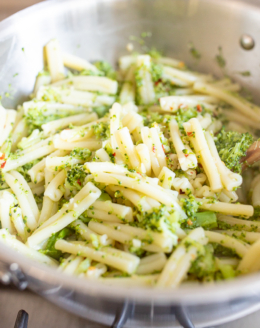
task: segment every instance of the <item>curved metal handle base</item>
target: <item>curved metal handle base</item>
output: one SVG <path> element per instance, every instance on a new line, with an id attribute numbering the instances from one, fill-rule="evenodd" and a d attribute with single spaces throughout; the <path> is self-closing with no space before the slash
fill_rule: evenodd
<path id="1" fill-rule="evenodd" d="M 28 320 L 29 316 L 27 312 L 23 310 L 20 310 L 18 313 L 15 324 L 14 328 L 27 328 L 28 326 Z"/>

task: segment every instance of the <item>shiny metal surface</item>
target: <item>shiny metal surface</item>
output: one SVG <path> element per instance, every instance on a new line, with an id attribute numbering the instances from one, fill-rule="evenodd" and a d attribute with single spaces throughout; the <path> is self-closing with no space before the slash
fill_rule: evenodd
<path id="1" fill-rule="evenodd" d="M 154 46 L 167 54 L 183 60 L 191 67 L 202 72 L 211 72 L 216 75 L 228 74 L 252 93 L 256 100 L 260 101 L 259 87 L 260 83 L 259 65 L 260 41 L 260 11 L 258 1 L 198 0 L 68 0 L 60 1 L 54 0 L 34 6 L 11 17 L 0 23 L 0 89 L 3 96 L 3 104 L 8 107 L 14 107 L 31 93 L 37 72 L 42 69 L 42 48 L 46 42 L 55 37 L 59 39 L 64 50 L 90 60 L 104 59 L 115 64 L 118 56 L 126 53 L 125 47 L 131 35 L 139 36 L 142 31 L 152 32 L 152 37 L 147 39 L 147 46 Z M 179 327 L 171 310 L 173 304 L 186 304 L 196 327 L 204 327 L 234 319 L 259 309 L 260 282 L 259 274 L 240 278 L 234 281 L 205 286 L 186 286 L 176 290 L 150 290 L 117 288 L 100 285 L 93 281 L 83 281 L 64 276 L 22 257 L 1 245 L 0 259 L 8 263 L 16 262 L 25 274 L 31 289 L 53 302 L 72 312 L 99 322 L 112 325 L 117 310 L 126 299 L 136 304 L 133 318 L 127 321 L 126 326 L 155 327 Z M 250 51 L 245 51 L 239 44 L 240 36 L 247 33 L 255 39 L 255 47 Z M 227 64 L 223 70 L 219 67 L 215 59 L 220 45 Z M 189 50 L 190 41 L 201 54 L 201 61 L 194 59 Z M 247 77 L 241 76 L 240 71 L 250 71 L 251 75 Z M 12 95 L 6 98 L 5 94 Z"/>
<path id="2" fill-rule="evenodd" d="M 251 50 L 253 49 L 255 45 L 255 41 L 254 40 L 251 36 L 247 34 L 243 34 L 240 39 L 240 43 L 242 48 L 246 50 Z"/>

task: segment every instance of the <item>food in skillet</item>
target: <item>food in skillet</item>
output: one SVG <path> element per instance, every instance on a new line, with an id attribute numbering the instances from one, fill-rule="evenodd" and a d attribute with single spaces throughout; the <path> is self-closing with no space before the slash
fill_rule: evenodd
<path id="1" fill-rule="evenodd" d="M 260 270 L 260 178 L 258 161 L 260 157 L 258 138 L 260 123 L 260 108 L 239 95 L 240 86 L 227 78 L 216 80 L 210 75 L 204 75 L 188 70 L 182 61 L 161 56 L 157 53 L 128 55 L 119 58 L 119 70 L 115 71 L 105 62 L 90 63 L 83 59 L 62 52 L 58 40 L 51 40 L 45 48 L 48 67 L 37 76 L 31 100 L 23 103 L 17 110 L 0 108 L 0 146 L 1 188 L 0 195 L 1 241 L 34 260 L 55 267 L 61 272 L 84 279 L 99 279 L 102 283 L 144 286 L 175 287 L 186 281 L 206 282 L 233 278 L 238 275 Z"/>

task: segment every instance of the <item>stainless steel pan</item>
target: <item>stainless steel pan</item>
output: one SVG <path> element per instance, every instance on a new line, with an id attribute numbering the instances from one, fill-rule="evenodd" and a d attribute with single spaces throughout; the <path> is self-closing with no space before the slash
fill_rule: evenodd
<path id="1" fill-rule="evenodd" d="M 194 0 L 55 0 L 36 5 L 17 14 L 0 23 L 0 92 L 4 95 L 7 91 L 12 97 L 2 99 L 6 107 L 14 107 L 28 96 L 32 90 L 36 74 L 42 69 L 42 48 L 46 42 L 55 37 L 59 39 L 64 50 L 92 60 L 104 59 L 115 64 L 118 57 L 126 52 L 125 48 L 131 34 L 137 36 L 144 31 L 152 31 L 152 37 L 147 39 L 148 46 L 154 46 L 167 54 L 183 60 L 191 67 L 202 72 L 211 72 L 218 76 L 227 74 L 243 85 L 259 102 L 260 70 L 260 1 Z M 234 281 L 205 286 L 188 286 L 175 290 L 152 290 L 116 288 L 100 285 L 94 281 L 84 281 L 65 276 L 22 257 L 17 253 L 0 245 L 0 278 L 5 281 L 13 280 L 18 285 L 28 285 L 31 289 L 66 309 L 81 316 L 110 325 L 114 322 L 114 327 L 119 327 L 126 320 L 126 326 L 147 327 L 179 327 L 178 319 L 185 327 L 191 327 L 187 321 L 183 322 L 182 312 L 185 307 L 196 327 L 204 327 L 221 323 L 237 318 L 260 308 L 259 304 L 260 290 L 260 274 L 239 278 Z M 255 46 L 250 50 L 246 50 L 241 47 L 240 40 L 245 33 L 254 38 Z M 215 59 L 220 45 L 226 62 L 225 73 L 218 65 Z M 191 41 L 203 57 L 198 61 L 191 56 L 188 45 Z M 242 71 L 251 71 L 251 77 L 244 77 L 238 74 Z"/>

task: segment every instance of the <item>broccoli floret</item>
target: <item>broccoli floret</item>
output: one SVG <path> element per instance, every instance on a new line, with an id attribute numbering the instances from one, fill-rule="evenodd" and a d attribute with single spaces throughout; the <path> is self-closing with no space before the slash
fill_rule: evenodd
<path id="1" fill-rule="evenodd" d="M 89 149 L 85 148 L 84 149 L 82 148 L 75 148 L 71 151 L 70 156 L 79 160 L 88 161 L 90 158 L 92 154 L 92 153 Z"/>
<path id="2" fill-rule="evenodd" d="M 107 123 L 102 122 L 92 125 L 93 130 L 96 137 L 97 138 L 102 140 L 106 140 L 110 138 L 110 125 Z"/>
<path id="3" fill-rule="evenodd" d="M 218 265 L 220 272 L 221 273 L 224 280 L 232 279 L 235 278 L 236 274 L 236 272 L 231 265 L 218 263 Z"/>
<path id="4" fill-rule="evenodd" d="M 252 217 L 249 219 L 252 219 L 250 220 L 259 219 L 260 215 L 260 206 L 256 206 L 255 208 L 254 206 L 254 213 Z"/>
<path id="5" fill-rule="evenodd" d="M 200 202 L 196 201 L 195 197 L 193 196 L 191 192 L 188 194 L 188 198 L 182 198 L 181 201 L 183 204 L 183 209 L 187 215 L 188 217 L 187 223 L 189 227 L 193 225 L 193 220 L 195 223 L 196 219 L 196 214 L 198 211 L 200 204 L 201 206 Z"/>
<path id="6" fill-rule="evenodd" d="M 140 227 L 144 229 L 149 230 L 160 232 L 162 232 L 166 230 L 170 231 L 171 233 L 175 233 L 177 227 L 178 229 L 179 225 L 179 216 L 178 212 L 173 211 L 171 212 L 168 211 L 165 206 L 162 206 L 157 208 L 153 208 L 153 211 L 149 213 L 140 211 L 137 212 L 136 215 L 138 222 L 133 223 L 133 225 Z"/>
<path id="7" fill-rule="evenodd" d="M 107 143 L 104 148 L 107 153 L 108 154 L 110 158 L 112 163 L 115 163 L 115 157 L 116 155 L 111 146 L 109 143 Z"/>
<path id="8" fill-rule="evenodd" d="M 163 115 L 156 112 L 149 111 L 148 109 L 144 109 L 138 114 L 141 115 L 143 118 L 143 122 L 145 126 L 152 127 L 152 126 L 155 122 L 159 124 L 166 124 L 170 121 L 171 117 L 170 115 Z"/>
<path id="9" fill-rule="evenodd" d="M 229 169 L 235 172 L 240 174 L 242 171 L 242 164 L 240 163 L 241 159 L 245 156 L 248 148 L 253 142 L 253 138 L 251 134 L 247 132 L 246 133 L 242 133 L 231 131 L 227 132 L 223 128 L 217 136 L 215 143 L 221 159 Z"/>
<path id="10" fill-rule="evenodd" d="M 157 59 L 162 57 L 162 53 L 158 50 L 156 48 L 152 48 L 148 53 L 152 58 Z"/>
<path id="11" fill-rule="evenodd" d="M 46 123 L 62 118 L 72 115 L 73 113 L 66 112 L 66 113 L 62 112 L 53 114 L 48 113 L 47 109 L 43 107 L 44 108 L 35 108 L 35 107 L 29 109 L 25 117 L 25 119 L 29 129 L 29 133 L 33 132 L 33 130 L 37 129 L 41 129 L 41 126 Z"/>
<path id="12" fill-rule="evenodd" d="M 81 190 L 83 186 L 85 178 L 86 178 L 87 174 L 83 165 L 80 165 L 78 164 L 74 166 L 69 170 L 68 169 L 67 176 L 65 182 L 65 187 L 70 189 L 71 190 Z"/>
<path id="13" fill-rule="evenodd" d="M 103 74 L 103 75 L 111 79 L 116 80 L 116 73 L 115 71 L 110 64 L 104 61 L 98 61 L 93 64 L 98 68 L 99 72 L 100 70 Z"/>
<path id="14" fill-rule="evenodd" d="M 34 194 L 34 198 L 38 206 L 41 206 L 43 202 L 43 200 L 44 194 L 39 194 L 41 195 Z"/>
<path id="15" fill-rule="evenodd" d="M 107 193 L 103 191 L 101 194 L 101 196 L 97 199 L 100 201 L 112 201 L 112 200 L 108 193 Z"/>
<path id="16" fill-rule="evenodd" d="M 202 106 L 198 105 L 197 107 L 181 108 L 180 107 L 176 113 L 176 120 L 178 123 L 180 129 L 183 130 L 183 123 L 189 121 L 191 118 L 195 118 L 199 115 L 198 114 L 204 115 L 205 111 L 205 110 L 204 106 Z"/>
<path id="17" fill-rule="evenodd" d="M 157 82 L 158 80 L 162 78 L 163 70 L 162 66 L 158 64 L 152 63 L 151 66 L 151 74 L 153 82 Z"/>
<path id="18" fill-rule="evenodd" d="M 210 211 L 205 211 L 207 212 L 202 212 L 196 213 L 194 214 L 194 218 L 190 219 L 190 220 L 183 223 L 182 227 L 184 228 L 188 228 L 193 229 L 198 227 L 202 227 L 205 229 L 212 229 L 217 228 L 218 224 L 217 223 L 217 217 L 215 213 Z"/>
<path id="19" fill-rule="evenodd" d="M 217 268 L 216 269 L 215 259 L 213 253 L 214 253 L 214 249 L 211 244 L 204 246 L 205 252 L 204 254 L 200 256 L 193 262 L 189 271 L 189 273 L 195 276 L 200 279 L 200 278 L 204 278 L 205 276 L 209 276 L 214 274 Z"/>
<path id="20" fill-rule="evenodd" d="M 101 106 L 97 107 L 94 107 L 93 110 L 98 116 L 100 118 L 102 117 L 110 111 L 108 110 L 112 107 L 110 106 Z"/>
<path id="21" fill-rule="evenodd" d="M 55 249 L 55 244 L 57 240 L 66 238 L 66 237 L 70 236 L 75 232 L 71 229 L 66 227 L 62 230 L 54 234 L 49 238 L 46 246 L 45 249 L 40 251 L 40 252 L 53 258 L 57 260 L 58 260 L 61 258 L 62 254 L 62 252 L 58 250 Z"/>

